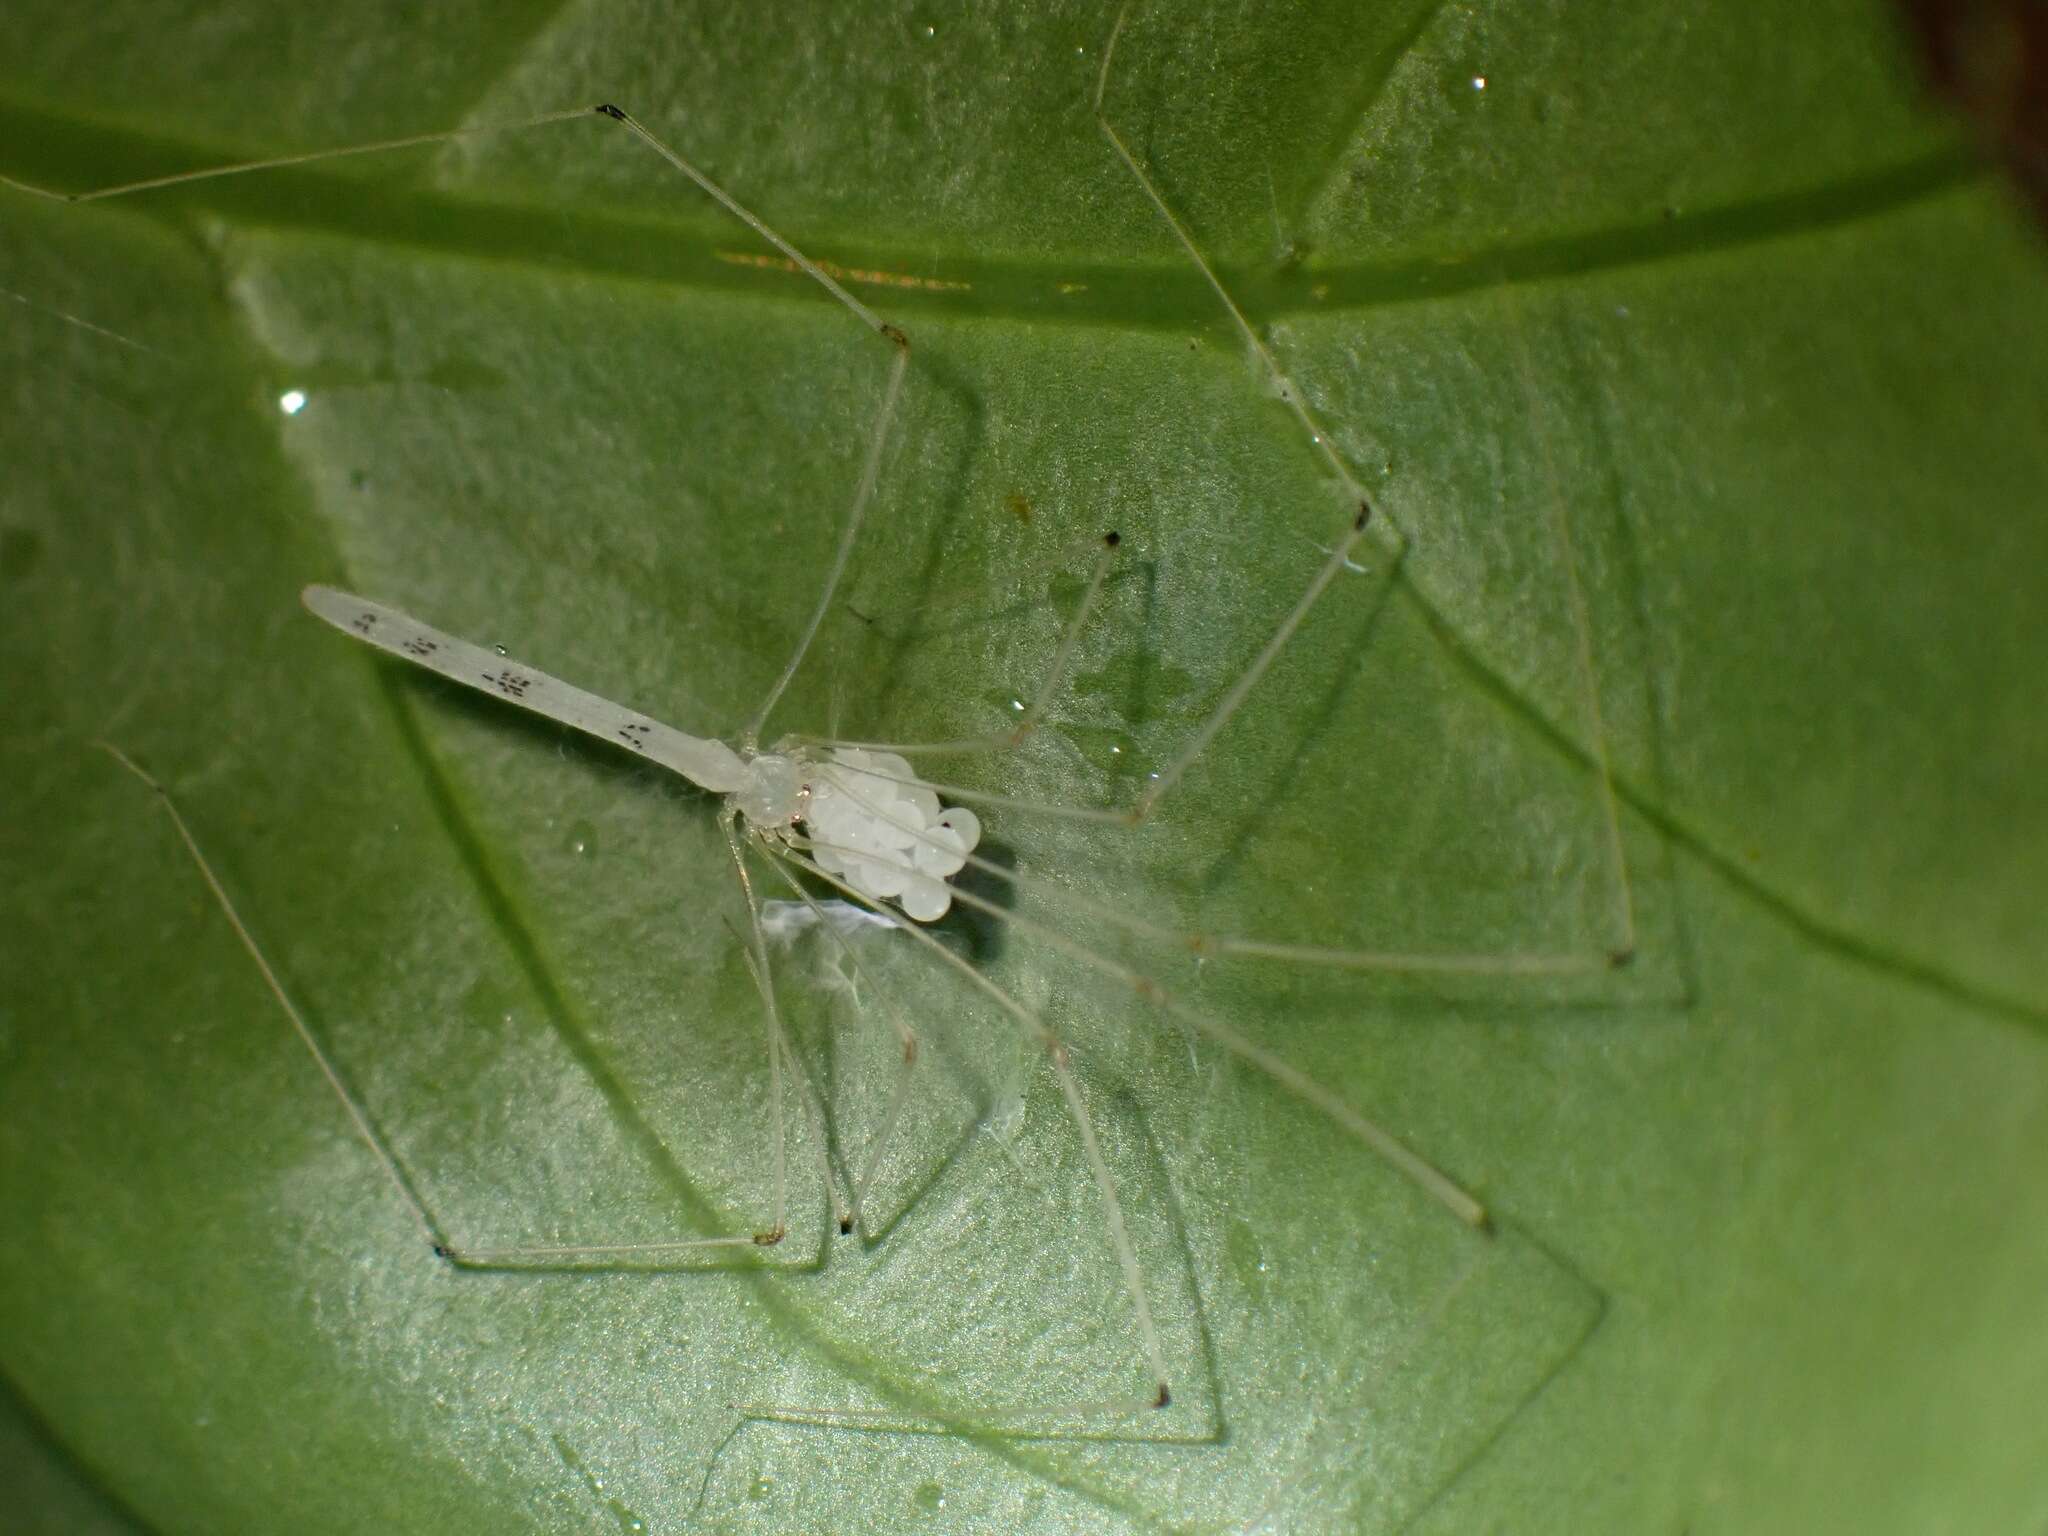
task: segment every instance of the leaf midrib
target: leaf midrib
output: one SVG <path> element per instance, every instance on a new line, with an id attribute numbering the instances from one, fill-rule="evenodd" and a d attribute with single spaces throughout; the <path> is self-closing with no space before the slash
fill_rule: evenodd
<path id="1" fill-rule="evenodd" d="M 614 279 L 698 292 L 734 291 L 807 302 L 831 302 L 795 271 L 754 265 L 759 245 L 710 207 L 684 217 L 695 189 L 678 188 L 678 216 L 660 217 L 556 199 L 546 204 L 409 186 L 430 151 L 416 151 L 395 177 L 366 180 L 331 168 L 287 167 L 148 193 L 117 205 L 158 219 L 197 209 L 244 232 L 293 232 L 358 240 L 436 258 L 593 280 Z M 1952 141 L 1914 157 L 1823 183 L 1675 214 L 1662 209 L 1639 218 L 1470 248 L 1423 249 L 1367 260 L 1219 271 L 1247 312 L 1264 324 L 1304 315 L 1328 317 L 1489 292 L 1506 285 L 1578 280 L 1806 237 L 1895 214 L 1992 179 L 1974 153 Z M 836 266 L 968 286 L 925 288 L 854 280 L 863 295 L 893 310 L 1133 331 L 1209 330 L 1222 319 L 1209 283 L 1164 238 L 1141 260 L 1076 262 L 1051 255 L 998 260 L 908 240 L 879 255 L 872 239 L 800 239 L 805 253 Z M 84 186 L 78 161 L 95 167 L 98 183 L 226 163 L 249 153 L 60 115 L 0 97 L 0 146 L 51 136 L 87 151 L 65 163 L 16 157 L 4 162 L 9 173 L 40 185 Z M 564 207 L 575 212 L 575 228 L 565 232 Z"/>

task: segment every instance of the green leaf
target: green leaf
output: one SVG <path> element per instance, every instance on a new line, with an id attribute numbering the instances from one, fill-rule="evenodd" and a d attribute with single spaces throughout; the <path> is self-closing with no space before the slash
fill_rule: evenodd
<path id="1" fill-rule="evenodd" d="M 8 195 L 0 235 L 8 407 L 0 422 L 0 787 L 0 1365 L 26 1416 L 11 1456 L 47 1495 L 164 1530 L 1239 1530 L 2010 1530 L 2042 1520 L 2048 1356 L 2048 989 L 2037 894 L 2046 887 L 2048 310 L 2039 239 L 1916 95 L 1883 9 L 1729 4 L 1711 10 L 1140 6 L 1120 35 L 1108 109 L 1378 506 L 1384 529 L 1142 831 L 991 809 L 989 842 L 1028 879 L 1006 920 L 951 918 L 942 941 L 1060 1031 L 1124 1202 L 1175 1391 L 1164 1413 L 1074 1412 L 1150 1382 L 1096 1189 L 1045 1055 L 969 981 L 895 933 L 858 934 L 859 976 L 816 934 L 775 950 L 780 996 L 843 1163 L 857 1163 L 893 1091 L 899 1013 L 923 1038 L 911 1108 L 877 1178 L 874 1241 L 831 1235 L 811 1130 L 790 1096 L 791 1238 L 677 1272 L 481 1273 L 437 1261 L 309 1058 L 155 800 L 93 743 L 115 742 L 163 780 L 252 932 L 449 1237 L 469 1246 L 652 1241 L 759 1228 L 772 1206 L 770 1092 L 738 893 L 708 800 L 624 757 L 364 653 L 299 609 L 307 581 L 358 589 L 701 733 L 734 732 L 773 680 L 815 599 L 857 477 L 889 349 L 613 124 L 590 120 L 76 206 Z M 1122 805 L 1187 742 L 1307 586 L 1351 509 L 1089 111 L 1112 18 L 1092 8 L 735 10 L 60 6 L 29 0 L 0 85 L 0 172 L 71 188 L 617 99 L 913 336 L 910 381 L 848 584 L 773 727 L 925 741 L 992 730 L 1044 675 L 1102 532 L 1123 534 L 1120 562 L 1038 738 L 952 775 L 1030 801 Z M 1049 926 L 1141 971 L 1373 1117 L 1489 1205 L 1495 1231 L 1475 1236 L 1320 1113 L 1046 936 Z M 1622 944 L 1626 892 L 1634 962 L 1586 976 L 1404 976 L 1224 959 L 1117 938 L 1088 900 L 1169 926 L 1363 950 L 1595 955 Z M 1022 1404 L 1086 1433 L 1021 1437 L 996 1412 Z M 876 1412 L 881 1424 L 792 1423 L 799 1407 Z"/>

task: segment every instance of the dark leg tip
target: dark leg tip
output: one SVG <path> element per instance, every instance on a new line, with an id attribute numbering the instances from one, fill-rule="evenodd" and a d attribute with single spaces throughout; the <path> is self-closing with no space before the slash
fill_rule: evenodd
<path id="1" fill-rule="evenodd" d="M 1372 514 L 1372 508 L 1369 502 L 1361 500 L 1357 514 L 1354 520 L 1354 531 L 1363 531 L 1370 521 Z"/>
<path id="2" fill-rule="evenodd" d="M 1121 541 L 1121 534 L 1117 531 L 1113 530 L 1106 533 L 1104 540 L 1106 546 L 1113 549 L 1119 546 Z"/>
<path id="3" fill-rule="evenodd" d="M 851 1234 L 853 1229 L 853 1220 L 849 1217 L 842 1217 L 838 1224 L 838 1230 L 842 1236 Z"/>
<path id="4" fill-rule="evenodd" d="M 599 114 L 622 122 L 626 120 L 626 115 L 622 109 L 613 104 L 605 103 L 597 106 L 594 110 Z"/>
<path id="5" fill-rule="evenodd" d="M 1160 1382 L 1157 1395 L 1153 1406 L 1157 1409 L 1164 1409 L 1170 1406 L 1170 1393 L 1167 1383 Z"/>
<path id="6" fill-rule="evenodd" d="M 444 1260 L 452 1260 L 452 1255 L 449 1249 L 444 1245 L 436 1243 L 433 1247 L 433 1252 L 436 1258 Z"/>

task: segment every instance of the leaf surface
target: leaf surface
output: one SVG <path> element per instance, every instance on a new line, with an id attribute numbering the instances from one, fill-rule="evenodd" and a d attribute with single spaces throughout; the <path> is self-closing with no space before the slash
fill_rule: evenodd
<path id="1" fill-rule="evenodd" d="M 874 1242 L 830 1236 L 811 1125 L 788 1098 L 792 1236 L 781 1248 L 670 1273 L 471 1273 L 430 1255 L 146 790 L 92 745 L 112 740 L 163 778 L 254 934 L 447 1233 L 469 1246 L 647 1241 L 758 1228 L 772 1205 L 771 1099 L 739 899 L 709 801 L 626 758 L 360 652 L 298 608 L 307 581 L 358 589 L 696 732 L 738 730 L 788 655 L 829 563 L 875 410 L 888 348 L 644 150 L 598 118 L 84 206 L 5 203 L 0 640 L 6 666 L 0 951 L 0 1355 L 40 1484 L 163 1531 L 660 1530 L 1829 1530 L 2022 1529 L 2043 1517 L 2048 1184 L 2044 615 L 2048 307 L 2038 237 L 1915 95 L 1883 12 L 1722 4 L 1687 24 L 1627 8 L 1142 7 L 1120 34 L 1109 110 L 1377 504 L 1381 531 L 1142 832 L 991 809 L 990 846 L 1028 882 L 940 937 L 1062 1035 L 1126 1208 L 1176 1394 L 1163 1415 L 1076 1414 L 1149 1381 L 1096 1189 L 1044 1053 L 960 973 L 893 933 L 777 946 L 779 996 L 846 1166 L 885 1117 L 902 1018 L 924 1039 L 911 1110 L 877 1175 Z M 1123 552 L 1038 739 L 949 776 L 1034 802 L 1123 805 L 1186 744 L 1309 582 L 1351 509 L 1088 111 L 1112 18 L 1088 8 L 820 8 L 768 18 L 663 5 L 89 8 L 27 5 L 0 93 L 0 172 L 71 187 L 618 99 L 913 336 L 915 361 L 847 586 L 771 729 L 946 740 L 994 729 L 1044 674 L 1104 530 Z M 1497 1232 L 1476 1238 L 1318 1112 L 1141 1001 L 1053 932 L 1138 970 L 1358 1106 L 1488 1203 Z M 1613 973 L 1422 978 L 1233 961 L 1120 938 L 1088 902 L 1174 927 L 1369 950 L 1635 956 Z M 1088 1433 L 1021 1438 L 987 1416 L 1041 1406 Z M 791 1423 L 801 1406 L 886 1414 L 881 1428 Z"/>

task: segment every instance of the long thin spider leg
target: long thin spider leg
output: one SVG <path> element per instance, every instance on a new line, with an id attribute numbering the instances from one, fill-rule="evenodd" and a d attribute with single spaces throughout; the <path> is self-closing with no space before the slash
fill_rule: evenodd
<path id="1" fill-rule="evenodd" d="M 845 287 L 628 112 L 615 105 L 608 103 L 555 110 L 526 118 L 471 125 L 354 144 L 234 162 L 79 191 L 63 191 L 0 175 L 0 185 L 47 200 L 73 204 L 97 201 L 191 183 L 514 132 L 596 116 L 621 125 L 828 292 L 870 329 L 884 336 L 900 352 L 907 350 L 908 338 L 848 292 Z"/>
<path id="2" fill-rule="evenodd" d="M 1245 700 L 1282 653 L 1321 596 L 1350 562 L 1351 552 L 1368 527 L 1371 509 L 1363 500 L 1351 526 L 1339 541 L 1300 599 L 1175 758 L 1156 774 L 1125 816 L 1132 825 L 1142 822 L 1230 721 Z"/>
<path id="3" fill-rule="evenodd" d="M 439 1257 L 459 1259 L 368 1114 L 289 995 L 165 787 L 117 746 L 101 741 L 100 747 L 155 795 L 227 921 L 296 1034 L 349 1118 L 358 1139 L 370 1151 L 428 1245 Z"/>
<path id="4" fill-rule="evenodd" d="M 841 1232 L 846 1234 L 858 1223 L 866 1231 L 862 1218 L 866 1196 L 886 1148 L 907 1108 L 919 1053 L 919 1038 L 893 1004 L 887 1014 L 898 1039 L 901 1054 L 896 1081 L 881 1124 L 874 1134 L 853 1184 L 849 1219 L 842 1219 Z M 770 847 L 771 864 L 778 876 L 808 908 L 822 930 L 828 933 L 860 980 L 875 994 L 886 995 L 870 976 L 850 942 L 825 917 L 816 900 L 792 877 Z"/>
<path id="5" fill-rule="evenodd" d="M 839 282 L 699 170 L 681 154 L 622 109 L 609 103 L 591 109 L 620 123 L 655 152 L 819 284 L 870 328 L 885 336 L 900 352 L 908 352 L 908 339 L 899 331 L 851 295 Z"/>
<path id="6" fill-rule="evenodd" d="M 777 1043 L 785 1069 L 796 1082 L 798 1094 L 813 1141 L 820 1180 L 827 1193 L 834 1224 L 841 1232 L 849 1231 L 851 1219 L 848 1208 L 841 1203 L 832 1165 L 822 1098 L 806 1064 L 796 1051 L 785 1029 L 777 1034 Z M 742 958 L 758 990 L 769 984 L 759 967 L 749 944 L 742 938 L 741 947 Z M 737 929 L 730 929 L 739 938 Z"/>
<path id="7" fill-rule="evenodd" d="M 1129 812 L 1110 808 L 1066 805 L 1039 801 L 926 778 L 908 778 L 871 768 L 864 768 L 859 771 L 869 777 L 928 788 L 948 801 L 1012 809 L 1052 818 L 1123 827 L 1132 824 Z"/>
<path id="8" fill-rule="evenodd" d="M 972 753 L 1011 750 L 1022 746 L 1038 729 L 1050 701 L 1065 678 L 1085 624 L 1095 609 L 1112 563 L 1121 544 L 1121 536 L 1113 530 L 1102 537 L 1091 573 L 1077 608 L 1064 627 L 1054 655 L 1030 703 L 1008 729 L 977 737 L 940 742 L 900 743 L 800 736 L 794 739 L 813 746 L 890 752 L 904 756 Z"/>
<path id="9" fill-rule="evenodd" d="M 770 1247 L 781 1242 L 787 1231 L 786 1133 L 782 1076 L 785 1060 L 796 1066 L 782 1032 L 766 970 L 760 967 L 759 957 L 748 956 L 748 963 L 764 1002 L 764 1027 L 769 1055 L 774 1155 L 774 1211 L 770 1227 L 750 1234 L 625 1244 L 530 1245 L 449 1250 L 448 1257 L 467 1267 L 545 1268 L 558 1262 L 573 1267 L 605 1260 L 648 1260 L 709 1249 Z M 751 909 L 752 891 L 730 829 L 731 812 L 722 819 Z M 828 1192 L 832 1187 L 828 1168 L 825 1173 Z M 823 1149 L 822 1123 L 816 1134 Z"/>
<path id="10" fill-rule="evenodd" d="M 1610 949 L 1610 961 L 1618 967 L 1632 959 L 1637 943 L 1634 891 L 1622 840 L 1619 805 L 1595 665 L 1591 618 L 1580 578 L 1567 501 L 1562 490 L 1547 436 L 1539 436 L 1547 493 L 1543 499 L 1566 581 L 1574 637 L 1575 661 L 1581 685 L 1581 724 L 1591 745 L 1600 788 L 1603 827 L 1614 877 L 1617 939 Z M 1508 326 L 1525 392 L 1530 392 L 1531 366 L 1524 329 L 1518 324 Z"/>
<path id="11" fill-rule="evenodd" d="M 1146 197 L 1224 307 L 1240 337 L 1260 361 L 1274 387 L 1356 508 L 1352 534 L 1312 583 L 1307 594 L 1177 758 L 1147 788 L 1133 807 L 1132 820 L 1141 822 L 1236 712 L 1341 566 L 1374 513 L 1373 505 L 1289 378 L 1107 114 L 1105 102 L 1116 46 L 1131 7 L 1125 0 L 1105 44 L 1092 105 L 1099 128 Z M 1590 623 L 1562 496 L 1552 494 L 1548 508 L 1566 572 L 1577 669 L 1582 690 L 1581 711 L 1599 778 L 1604 837 L 1615 876 L 1618 937 L 1609 947 L 1605 962 L 1618 967 L 1632 958 L 1637 941 L 1633 893 L 1621 837 L 1618 803 L 1594 666 Z M 1398 552 L 1406 546 L 1406 536 L 1393 527 Z M 1519 360 L 1527 373 L 1526 351 Z"/>
<path id="12" fill-rule="evenodd" d="M 1133 934 L 1185 950 L 1197 956 L 1258 958 L 1365 972 L 1489 976 L 1554 976 L 1587 974 L 1620 967 L 1631 958 L 1632 949 L 1492 952 L 1371 950 L 1296 944 L 1253 937 L 1166 928 L 1113 905 L 1096 902 L 1079 893 L 1062 890 L 1060 900 L 1068 906 Z M 995 794 L 968 787 L 899 775 L 871 766 L 860 771 L 862 777 L 930 789 L 949 801 L 988 804 L 1038 815 L 1103 824 L 1124 824 L 1126 814 L 1093 807 L 1076 807 Z M 847 784 L 844 791 L 871 814 L 936 849 L 951 851 L 928 830 L 903 821 Z M 961 856 L 966 864 L 1024 890 L 1037 887 L 1038 881 L 970 852 Z"/>
<path id="13" fill-rule="evenodd" d="M 762 1245 L 753 1234 L 617 1244 L 527 1245 L 447 1250 L 446 1256 L 464 1268 L 545 1270 L 551 1268 L 576 1269 L 612 1260 L 657 1260 L 671 1256 L 687 1256 L 704 1250 L 730 1248 L 751 1249 Z"/>
<path id="14" fill-rule="evenodd" d="M 1129 12 L 1128 2 L 1119 12 L 1105 44 L 1092 106 L 1098 125 L 1147 198 L 1221 302 L 1243 341 L 1257 356 L 1279 394 L 1343 487 L 1348 503 L 1363 514 L 1372 511 L 1367 496 L 1303 401 L 1300 393 L 1237 304 L 1185 226 L 1176 215 L 1108 117 L 1104 104 L 1117 42 Z"/>
<path id="15" fill-rule="evenodd" d="M 1301 598 L 1197 731 L 1127 810 L 1046 806 L 956 786 L 931 785 L 949 798 L 1028 809 L 1069 818 L 1130 825 L 1142 823 L 1163 796 L 1174 787 L 1188 768 L 1204 753 L 1280 655 L 1330 584 L 1352 563 L 1351 554 L 1368 529 L 1369 509 L 1362 504 L 1352 523 L 1327 558 Z M 858 747 L 895 752 L 900 755 L 974 752 L 1020 745 L 1029 733 L 1028 728 L 983 738 L 938 743 L 904 744 L 858 741 L 817 741 L 818 745 Z M 1043 685 L 1031 708 L 1033 728 L 1070 656 L 1078 630 L 1071 627 L 1056 660 L 1056 671 Z M 1100 576 L 1088 596 L 1091 607 Z"/>
<path id="16" fill-rule="evenodd" d="M 476 1269 L 514 1269 L 535 1270 L 584 1268 L 612 1260 L 657 1260 L 671 1256 L 685 1256 L 709 1249 L 737 1248 L 751 1249 L 761 1245 L 752 1234 L 619 1244 L 530 1245 L 446 1250 L 445 1256 L 462 1267 Z"/>
<path id="17" fill-rule="evenodd" d="M 74 192 L 58 190 L 0 175 L 0 185 L 34 197 L 69 204 L 86 203 L 208 180 L 448 142 L 459 139 L 534 128 L 558 122 L 585 118 L 604 108 L 580 107 L 547 112 L 530 118 L 482 124 L 224 164 Z"/>
<path id="18" fill-rule="evenodd" d="M 734 827 L 735 813 L 728 811 L 721 815 L 720 822 L 746 902 L 750 920 L 750 940 L 755 962 L 754 975 L 763 1005 L 770 1069 L 770 1088 L 774 1134 L 774 1201 L 772 1225 L 764 1232 L 756 1232 L 754 1241 L 765 1246 L 780 1242 L 787 1232 L 787 1157 L 783 1102 L 782 1061 L 782 1030 L 769 970 L 756 896 L 745 866 L 741 843 Z"/>
<path id="19" fill-rule="evenodd" d="M 492 133 L 527 129 L 594 115 L 618 123 L 819 284 L 862 323 L 890 344 L 893 356 L 870 435 L 867 452 L 843 534 L 817 604 L 783 670 L 742 733 L 742 746 L 752 750 L 768 717 L 800 665 L 824 619 L 845 570 L 877 482 L 882 452 L 894 417 L 908 363 L 910 338 L 848 292 L 843 285 L 625 110 L 609 103 L 557 111 L 504 123 L 484 124 L 281 156 L 267 157 L 75 192 L 65 192 L 3 177 L 0 183 L 26 194 L 66 203 L 94 201 L 212 179 L 447 142 Z"/>
<path id="20" fill-rule="evenodd" d="M 721 1237 L 632 1244 L 466 1247 L 449 1242 L 359 1101 L 283 986 L 165 787 L 118 748 L 102 741 L 101 748 L 155 793 L 217 903 L 298 1037 L 347 1114 L 358 1139 L 368 1148 L 434 1253 L 459 1267 L 540 1266 L 555 1260 L 575 1261 L 614 1258 L 651 1259 L 712 1248 L 754 1245 L 753 1237 Z"/>
<path id="21" fill-rule="evenodd" d="M 910 343 L 907 333 L 877 316 L 834 279 L 634 119 L 612 106 L 598 109 L 613 116 L 812 277 L 893 347 L 893 355 L 872 427 L 863 466 L 838 547 L 810 617 L 784 667 L 741 734 L 741 747 L 751 754 L 775 706 L 794 677 L 822 625 L 844 575 L 878 481 L 882 456 L 909 363 Z"/>
<path id="22" fill-rule="evenodd" d="M 806 627 L 778 678 L 741 734 L 742 747 L 749 752 L 756 746 L 767 719 L 797 671 L 824 620 L 843 577 L 878 480 L 881 458 L 908 366 L 910 342 L 896 327 L 884 325 L 880 329 L 896 348 L 873 425 L 864 464 L 836 553 Z"/>
<path id="23" fill-rule="evenodd" d="M 1104 975 L 1126 984 L 1139 998 L 1185 1024 L 1261 1070 L 1295 1096 L 1321 1110 L 1468 1225 L 1486 1231 L 1488 1222 L 1484 1205 L 1383 1128 L 1287 1061 L 1221 1022 L 1182 1004 L 1154 979 L 1120 963 L 1042 921 L 1002 907 L 969 890 L 954 887 L 953 899 L 1043 940 Z M 861 850 L 799 837 L 796 846 L 857 855 Z"/>
<path id="24" fill-rule="evenodd" d="M 36 314 L 42 315 L 132 350 L 154 356 L 163 356 L 155 348 L 77 315 L 41 302 L 9 289 L 0 288 L 0 298 L 14 303 Z"/>
<path id="25" fill-rule="evenodd" d="M 1277 960 L 1332 969 L 1405 974 L 1540 976 L 1585 974 L 1611 968 L 1623 958 L 1585 951 L 1484 953 L 1375 951 L 1283 943 L 1248 937 L 1169 928 L 1140 917 L 1124 908 L 1063 888 L 1057 893 L 1060 904 L 1088 917 L 1137 936 L 1202 957 L 1237 957 Z M 859 790 L 851 774 L 839 779 L 839 788 L 873 817 L 951 857 L 955 850 L 927 829 L 903 819 Z M 1046 889 L 1043 882 L 970 851 L 957 854 L 966 865 L 1023 891 Z M 908 785 L 923 782 L 864 768 L 860 775 Z"/>
<path id="26" fill-rule="evenodd" d="M 1214 269 L 1107 116 L 1104 101 L 1116 43 L 1128 13 L 1128 5 L 1118 15 L 1105 47 L 1094 99 L 1095 116 L 1102 133 L 1225 308 L 1240 336 L 1260 361 L 1279 394 L 1337 478 L 1353 511 L 1351 523 L 1304 595 L 1179 754 L 1149 784 L 1128 812 L 1131 822 L 1142 822 L 1226 725 L 1277 658 L 1319 598 L 1346 564 L 1375 516 L 1372 503 L 1305 404 L 1296 388 L 1222 283 Z M 1395 529 L 1397 548 L 1404 541 Z"/>
<path id="27" fill-rule="evenodd" d="M 1102 1154 L 1091 1117 L 1074 1078 L 1065 1045 L 1034 1012 L 914 923 L 904 922 L 901 929 L 989 997 L 1044 1046 L 1075 1125 L 1102 1203 L 1114 1251 L 1132 1301 L 1143 1351 L 1157 1389 L 1153 1397 L 1107 1405 L 1086 1405 L 1085 1412 L 1130 1412 L 1169 1405 L 1170 1393 L 1161 1343 L 1152 1316 L 1148 1293 L 1129 1234 L 1115 1180 Z M 864 907 L 888 914 L 889 909 L 823 869 L 815 861 L 786 846 L 775 853 Z M 1001 1409 L 990 1415 L 977 1411 L 975 1417 L 1017 1417 L 1056 1411 L 1080 1412 L 1081 1406 L 1057 1410 L 1040 1407 Z M 800 1410 L 835 1421 L 864 1422 L 869 1415 L 828 1410 Z"/>
<path id="28" fill-rule="evenodd" d="M 1103 107 L 1116 44 L 1128 12 L 1128 5 L 1119 12 L 1104 50 L 1093 103 L 1098 126 L 1172 233 L 1218 297 L 1244 342 L 1256 354 L 1278 393 L 1335 475 L 1354 510 L 1350 524 L 1307 590 L 1181 751 L 1150 782 L 1122 818 L 1134 824 L 1144 821 L 1228 723 L 1285 648 L 1329 585 L 1351 562 L 1352 552 L 1374 520 L 1374 506 L 1304 402 L 1300 393 L 1222 283 L 1214 269 L 1116 129 Z M 1392 531 L 1397 550 L 1405 542 L 1397 529 Z"/>
<path id="29" fill-rule="evenodd" d="M 1155 777 L 1128 809 L 1053 806 L 927 780 L 928 785 L 950 799 L 1028 810 L 1064 818 L 1133 826 L 1144 822 L 1156 804 L 1206 750 L 1283 651 L 1318 600 L 1350 562 L 1351 553 L 1368 528 L 1368 511 L 1362 508 L 1305 591 L 1251 663 L 1177 755 Z M 902 747 L 883 745 L 883 749 L 900 752 L 918 751 L 979 750 L 978 742 Z M 866 746 L 870 743 L 832 743 Z"/>

